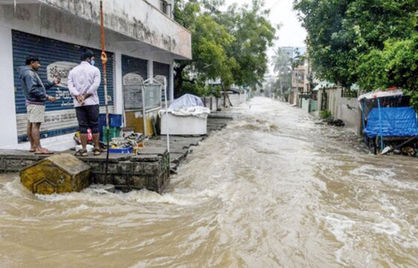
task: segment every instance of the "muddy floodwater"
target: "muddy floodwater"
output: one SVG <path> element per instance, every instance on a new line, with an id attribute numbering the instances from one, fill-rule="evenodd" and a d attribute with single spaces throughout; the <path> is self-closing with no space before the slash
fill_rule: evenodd
<path id="1" fill-rule="evenodd" d="M 50 196 L 34 196 L 22 187 L 16 174 L 0 175 L 0 267 L 418 267 L 418 158 L 395 156 L 377 156 L 370 154 L 349 131 L 321 125 L 300 109 L 265 98 L 257 98 L 233 110 L 240 118 L 230 123 L 228 127 L 205 140 L 179 169 L 179 174 L 172 177 L 169 189 L 162 195 L 146 191 L 126 193 L 108 193 L 102 190 L 88 189 L 80 193 Z"/>

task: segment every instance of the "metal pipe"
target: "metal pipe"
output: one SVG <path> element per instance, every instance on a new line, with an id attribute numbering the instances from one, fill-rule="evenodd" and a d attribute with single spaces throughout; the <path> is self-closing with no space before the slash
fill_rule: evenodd
<path id="1" fill-rule="evenodd" d="M 104 21 L 103 6 L 103 2 L 104 1 L 100 0 L 100 12 L 101 34 L 101 57 L 103 73 L 104 93 L 105 97 L 104 102 L 105 100 L 106 118 L 106 127 L 107 149 L 106 155 L 105 170 L 105 183 L 107 184 L 108 173 L 109 151 L 110 136 L 109 121 L 108 97 L 107 82 L 107 67 L 106 65 L 108 60 L 107 55 L 105 51 L 105 38 Z"/>

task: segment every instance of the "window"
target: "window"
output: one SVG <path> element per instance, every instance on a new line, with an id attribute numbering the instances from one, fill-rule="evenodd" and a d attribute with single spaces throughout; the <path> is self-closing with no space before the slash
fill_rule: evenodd
<path id="1" fill-rule="evenodd" d="M 167 1 L 164 0 L 160 0 L 160 10 L 165 14 L 169 15 L 169 10 Z"/>

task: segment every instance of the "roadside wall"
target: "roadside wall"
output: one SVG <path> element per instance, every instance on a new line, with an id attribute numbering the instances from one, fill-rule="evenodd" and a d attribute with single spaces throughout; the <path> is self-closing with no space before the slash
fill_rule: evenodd
<path id="1" fill-rule="evenodd" d="M 301 99 L 302 103 L 302 108 L 301 106 L 302 110 L 303 110 L 308 113 L 310 112 L 310 99 L 304 98 Z"/>
<path id="2" fill-rule="evenodd" d="M 213 96 L 204 96 L 206 97 L 201 97 L 202 101 L 203 102 L 205 107 L 210 109 L 212 113 L 213 112 L 217 112 L 215 111 L 223 109 L 226 107 L 230 107 L 230 103 L 227 101 L 226 105 L 224 102 L 224 98 L 223 97 L 217 98 Z M 229 97 L 233 107 L 236 107 L 243 103 L 247 102 L 247 94 L 243 93 L 239 94 L 229 94 Z"/>
<path id="3" fill-rule="evenodd" d="M 326 89 L 327 99 L 327 109 L 331 112 L 335 119 L 339 119 L 343 120 L 347 128 L 351 129 L 360 135 L 361 133 L 361 112 L 360 107 L 357 101 L 357 99 L 353 98 L 348 98 L 342 97 L 342 87 L 331 89 Z M 319 96 L 319 100 L 323 99 L 322 98 L 322 92 Z"/>

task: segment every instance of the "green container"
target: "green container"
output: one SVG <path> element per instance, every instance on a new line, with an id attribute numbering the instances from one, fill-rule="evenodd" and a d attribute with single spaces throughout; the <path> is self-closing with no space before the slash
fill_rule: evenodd
<path id="1" fill-rule="evenodd" d="M 121 128 L 119 127 L 110 127 L 109 130 L 109 141 L 113 138 L 120 137 Z M 106 130 L 106 126 L 103 126 L 102 132 L 101 135 L 101 141 L 105 143 L 107 143 Z"/>

